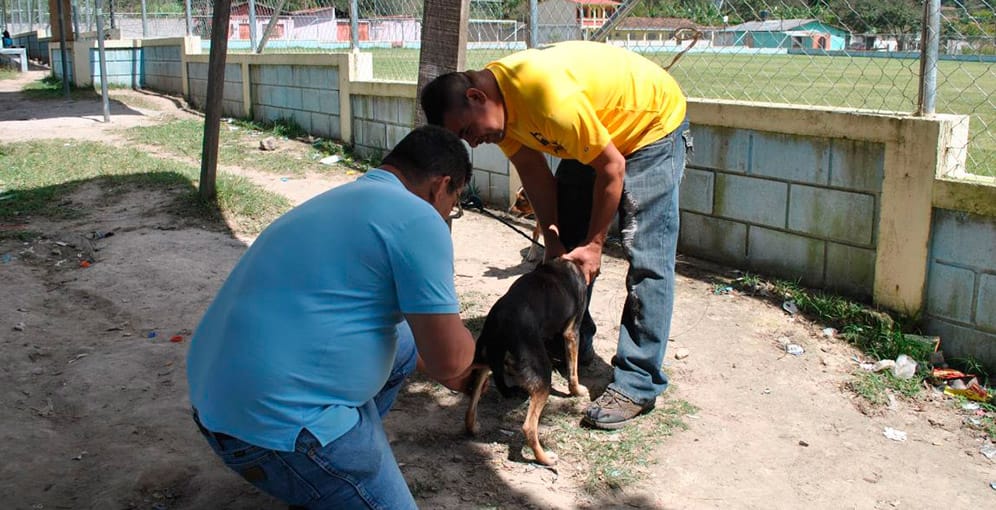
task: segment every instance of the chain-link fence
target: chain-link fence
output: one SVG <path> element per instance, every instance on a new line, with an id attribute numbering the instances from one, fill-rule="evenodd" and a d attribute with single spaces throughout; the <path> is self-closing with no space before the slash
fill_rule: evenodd
<path id="1" fill-rule="evenodd" d="M 940 0 L 935 30 L 923 30 L 930 0 L 794 0 L 470 0 L 466 67 L 479 68 L 491 60 L 534 44 L 576 39 L 600 39 L 638 51 L 671 70 L 689 96 L 846 108 L 882 112 L 931 111 L 970 115 L 969 172 L 996 177 L 996 11 L 993 0 Z M 375 79 L 416 81 L 422 21 L 422 0 L 232 0 L 229 34 L 230 51 L 297 52 L 336 52 L 357 48 L 373 53 Z M 119 30 L 123 38 L 175 37 L 190 33 L 209 41 L 213 0 L 104 0 L 105 27 Z M 48 28 L 47 0 L 0 0 L 0 20 L 11 32 Z M 72 29 L 78 33 L 95 31 L 95 0 L 74 0 Z M 936 55 L 922 63 L 921 48 L 936 46 Z M 925 70 L 936 75 L 921 94 Z"/>

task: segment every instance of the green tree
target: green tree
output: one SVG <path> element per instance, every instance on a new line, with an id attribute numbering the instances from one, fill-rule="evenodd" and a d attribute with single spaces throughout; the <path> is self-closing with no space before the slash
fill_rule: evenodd
<path id="1" fill-rule="evenodd" d="M 896 38 L 899 52 L 906 50 L 912 40 L 918 37 L 922 23 L 922 8 L 916 0 L 834 0 L 833 7 L 842 23 L 854 33 L 889 35 Z"/>

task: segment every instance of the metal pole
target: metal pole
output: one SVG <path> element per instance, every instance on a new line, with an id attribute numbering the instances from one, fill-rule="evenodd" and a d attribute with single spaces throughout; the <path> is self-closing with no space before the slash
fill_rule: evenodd
<path id="1" fill-rule="evenodd" d="M 58 27 L 60 38 L 60 47 L 61 65 L 63 88 L 65 98 L 70 100 L 70 95 L 68 61 L 68 53 L 66 47 L 66 34 L 63 9 L 63 0 L 55 0 L 57 5 Z"/>
<path id="2" fill-rule="evenodd" d="M 185 0 L 185 11 L 186 31 L 186 35 L 189 36 L 192 34 L 192 15 L 191 11 L 192 9 L 191 4 L 191 0 Z"/>
<path id="3" fill-rule="evenodd" d="M 95 0 L 97 32 L 98 47 L 99 65 L 101 80 L 101 87 L 103 114 L 104 122 L 109 123 L 110 119 L 106 61 L 105 54 L 105 38 L 102 8 L 102 0 Z"/>
<path id="4" fill-rule="evenodd" d="M 937 71 L 939 47 L 940 19 L 940 0 L 927 0 L 924 7 L 923 28 L 921 40 L 920 77 L 920 83 L 917 115 L 930 115 L 935 113 L 937 85 Z"/>
<path id="5" fill-rule="evenodd" d="M 141 6 L 142 28 L 142 35 L 143 39 L 148 36 L 147 17 L 147 4 L 146 0 L 141 0 Z"/>
<path id="6" fill-rule="evenodd" d="M 538 0 L 530 0 L 529 23 L 529 38 L 528 45 L 530 48 L 534 48 L 538 46 Z"/>
<path id="7" fill-rule="evenodd" d="M 353 51 L 359 51 L 359 42 L 358 9 L 358 0 L 350 0 L 350 12 L 351 34 L 350 44 Z"/>
<path id="8" fill-rule="evenodd" d="M 256 53 L 262 53 L 270 37 L 282 11 L 286 0 L 280 0 L 274 10 L 261 38 L 258 48 L 256 49 Z"/>
<path id="9" fill-rule="evenodd" d="M 80 34 L 79 17 L 79 11 L 77 2 L 73 2 L 71 5 L 71 15 L 74 33 L 75 36 L 74 39 L 79 39 Z"/>
<path id="10" fill-rule="evenodd" d="M 114 0 L 108 0 L 108 9 L 109 13 L 110 29 L 113 30 L 116 28 L 115 13 L 115 7 Z"/>
<path id="11" fill-rule="evenodd" d="M 250 49 L 253 50 L 256 48 L 257 37 L 256 24 L 256 5 L 255 0 L 249 0 L 248 3 L 249 30 L 250 44 Z"/>

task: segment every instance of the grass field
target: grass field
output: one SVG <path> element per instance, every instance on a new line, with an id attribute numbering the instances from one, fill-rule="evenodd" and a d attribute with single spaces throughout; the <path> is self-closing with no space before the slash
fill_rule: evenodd
<path id="1" fill-rule="evenodd" d="M 671 70 L 688 96 L 697 98 L 743 100 L 862 109 L 884 112 L 913 112 L 917 109 L 919 60 L 899 59 L 788 55 L 750 55 L 687 53 Z M 938 67 L 936 112 L 970 115 L 969 171 L 978 175 L 996 176 L 996 63 L 941 61 Z M 376 79 L 407 81 L 416 81 L 419 55 L 417 50 L 385 49 L 372 51 Z M 499 50 L 467 50 L 467 68 L 475 69 L 510 52 Z M 666 67 L 676 53 L 645 54 Z"/>

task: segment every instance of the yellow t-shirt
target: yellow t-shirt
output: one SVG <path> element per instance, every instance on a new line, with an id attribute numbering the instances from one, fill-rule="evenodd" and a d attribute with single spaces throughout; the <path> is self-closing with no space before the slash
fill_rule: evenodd
<path id="1" fill-rule="evenodd" d="M 523 145 L 559 157 L 589 164 L 611 141 L 624 156 L 662 138 L 676 129 L 686 117 L 686 99 L 676 81 L 657 64 L 642 56 L 624 49 L 602 43 L 582 41 L 571 41 L 519 52 L 490 63 L 486 67 L 495 75 L 506 106 L 505 138 L 498 145 L 507 156 L 513 156 Z"/>

